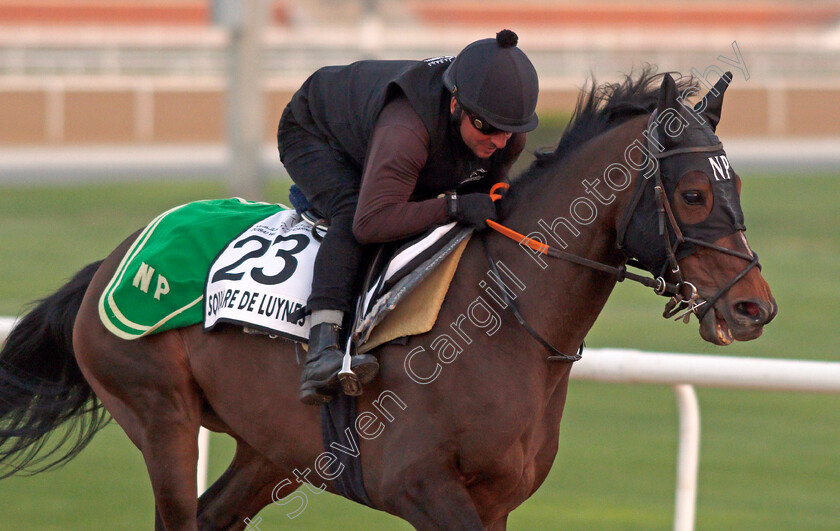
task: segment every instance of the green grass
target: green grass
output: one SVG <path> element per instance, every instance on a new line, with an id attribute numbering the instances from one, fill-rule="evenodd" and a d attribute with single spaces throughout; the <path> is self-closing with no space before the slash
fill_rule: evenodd
<path id="1" fill-rule="evenodd" d="M 690 352 L 759 357 L 837 360 L 839 308 L 840 212 L 833 200 L 840 195 L 840 181 L 833 176 L 744 177 L 743 200 L 751 246 L 761 255 L 764 274 L 780 306 L 780 314 L 759 340 L 720 348 L 701 341 L 694 322 L 689 327 L 659 318 L 664 301 L 636 285 L 620 284 L 587 340 L 590 347 L 627 347 L 659 351 Z M 697 529 L 782 530 L 838 529 L 840 520 L 840 397 L 806 394 L 699 389 L 703 426 Z M 664 386 L 625 386 L 573 381 L 561 430 L 560 449 L 553 470 L 543 487 L 510 517 L 510 529 L 628 530 L 667 529 L 672 527 L 678 418 L 672 391 Z M 28 301 L 49 294 L 83 265 L 104 256 L 123 239 L 165 209 L 187 201 L 227 195 L 222 184 L 209 182 L 168 182 L 51 187 L 0 187 L 0 315 L 18 315 Z M 105 530 L 151 528 L 154 508 L 142 458 L 114 423 L 102 431 L 78 458 L 60 470 L 32 477 L 11 478 L 0 482 L 1 528 Z M 409 529 L 403 522 L 327 494 L 310 497 L 308 510 L 292 521 L 285 516 L 286 508 L 272 505 L 263 511 L 261 529 L 322 529 L 340 521 L 346 529 Z M 230 457 L 233 445 L 223 436 L 213 436 L 211 476 L 219 475 Z M 274 182 L 268 197 L 285 201 L 282 187 Z"/>

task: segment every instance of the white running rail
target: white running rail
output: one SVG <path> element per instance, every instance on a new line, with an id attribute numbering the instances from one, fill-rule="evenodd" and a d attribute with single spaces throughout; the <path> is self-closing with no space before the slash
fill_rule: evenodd
<path id="1" fill-rule="evenodd" d="M 645 352 L 620 349 L 588 349 L 584 358 L 575 363 L 571 376 L 577 379 L 617 383 L 665 384 L 673 386 L 676 394 L 680 419 L 674 531 L 693 531 L 695 522 L 700 436 L 699 404 L 693 386 L 782 391 L 840 393 L 840 362 L 831 362 Z"/>
<path id="2" fill-rule="evenodd" d="M 0 342 L 3 342 L 15 323 L 15 319 L 10 317 L 0 317 Z"/>
<path id="3" fill-rule="evenodd" d="M 584 358 L 575 364 L 571 376 L 576 379 L 627 384 L 657 384 L 673 386 L 678 403 L 679 419 L 679 440 L 674 531 L 693 531 L 695 522 L 700 436 L 700 422 L 699 407 L 694 386 L 740 389 L 826 393 L 840 393 L 840 362 L 792 360 L 646 352 L 621 349 L 586 349 Z M 206 485 L 209 432 L 202 428 L 199 437 L 198 492 L 204 492 Z M 12 318 L 0 317 L 0 341 L 4 341 L 14 322 Z"/>

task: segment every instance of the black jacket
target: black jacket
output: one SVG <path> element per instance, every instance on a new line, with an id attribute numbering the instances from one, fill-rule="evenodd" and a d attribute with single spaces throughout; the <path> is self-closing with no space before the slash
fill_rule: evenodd
<path id="1" fill-rule="evenodd" d="M 450 123 L 450 94 L 443 84 L 443 73 L 452 61 L 453 57 L 438 57 L 421 61 L 401 60 L 388 61 L 378 60 L 361 61 L 345 66 L 333 66 L 321 68 L 308 78 L 291 100 L 290 107 L 298 124 L 342 153 L 359 168 L 360 178 L 372 133 L 379 114 L 386 103 L 397 94 L 403 93 L 426 127 L 430 138 L 430 153 L 428 161 L 419 176 L 414 196 L 420 198 L 433 196 L 441 191 L 459 188 L 481 181 L 482 188 L 499 180 L 501 175 L 500 161 L 509 159 L 507 147 L 494 153 L 489 159 L 479 159 L 463 143 L 454 125 Z"/>

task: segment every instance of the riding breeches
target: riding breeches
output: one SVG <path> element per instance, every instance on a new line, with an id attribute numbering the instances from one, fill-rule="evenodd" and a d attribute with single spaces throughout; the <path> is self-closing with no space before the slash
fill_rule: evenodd
<path id="1" fill-rule="evenodd" d="M 307 305 L 307 311 L 334 309 L 348 313 L 353 310 L 354 287 L 362 260 L 363 248 L 355 239 L 352 232 L 353 220 L 358 201 L 361 178 L 361 171 L 323 139 L 301 128 L 287 106 L 278 126 L 278 148 L 280 158 L 291 178 L 321 215 L 328 219 L 330 226 L 322 242 L 315 261 L 311 293 Z"/>

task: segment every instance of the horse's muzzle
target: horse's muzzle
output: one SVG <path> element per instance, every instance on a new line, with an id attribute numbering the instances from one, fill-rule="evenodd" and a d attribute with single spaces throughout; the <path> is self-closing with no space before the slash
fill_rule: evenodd
<path id="1" fill-rule="evenodd" d="M 705 315 L 700 326 L 700 333 L 704 340 L 722 346 L 727 345 L 735 341 L 749 341 L 757 338 L 762 334 L 764 325 L 770 322 L 778 312 L 778 306 L 775 299 L 765 300 L 753 298 L 739 299 L 732 302 L 718 301 Z"/>

